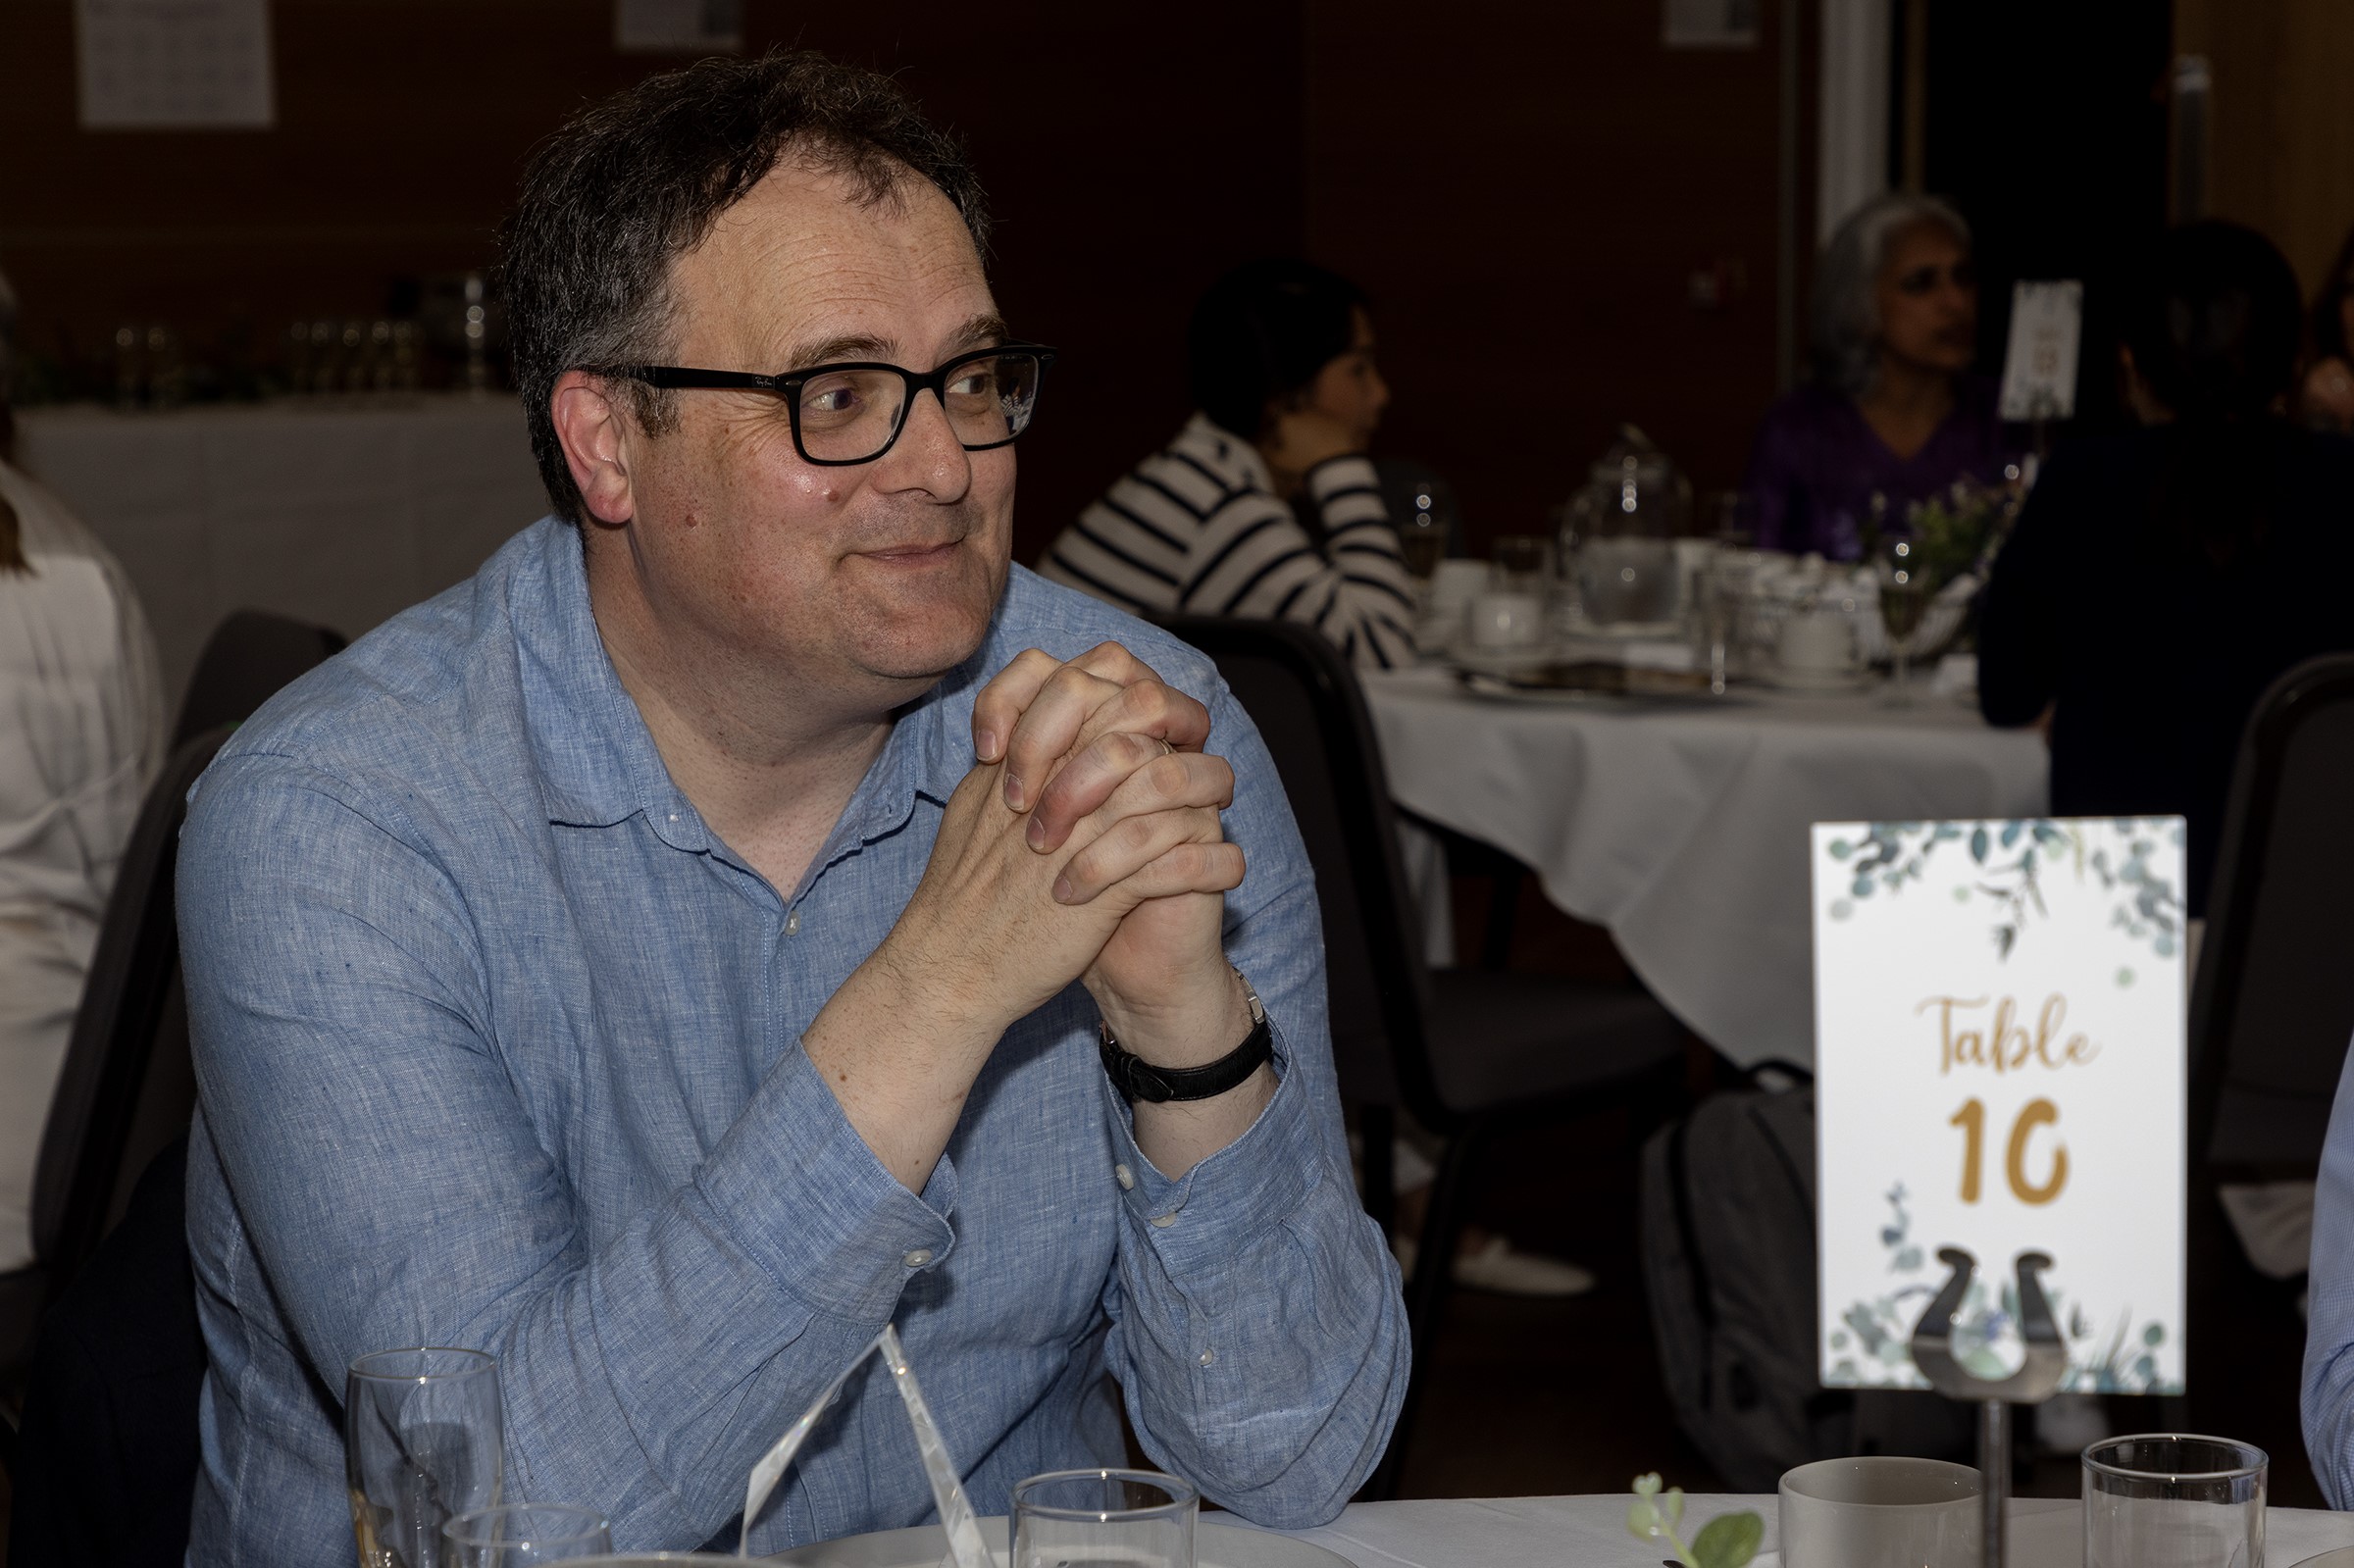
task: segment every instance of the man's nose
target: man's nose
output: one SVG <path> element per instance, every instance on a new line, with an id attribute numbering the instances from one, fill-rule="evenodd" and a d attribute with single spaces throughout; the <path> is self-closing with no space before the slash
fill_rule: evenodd
<path id="1" fill-rule="evenodd" d="M 950 423 L 940 397 L 927 387 L 916 392 L 896 441 L 877 463 L 877 481 L 889 489 L 924 489 L 945 502 L 960 499 L 971 484 L 971 458 Z"/>

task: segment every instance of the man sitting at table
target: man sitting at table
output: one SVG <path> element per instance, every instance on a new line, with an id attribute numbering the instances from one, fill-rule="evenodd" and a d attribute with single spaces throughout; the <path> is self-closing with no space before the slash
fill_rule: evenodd
<path id="1" fill-rule="evenodd" d="M 1009 341 L 983 273 L 981 193 L 956 148 L 883 77 L 797 54 L 697 64 L 585 111 L 536 155 L 506 240 L 510 318 L 533 444 L 556 508 L 458 587 L 381 629 L 241 728 L 195 792 L 181 859 L 182 927 L 201 1100 L 190 1163 L 190 1230 L 209 1354 L 193 1562 L 321 1563 L 349 1551 L 336 1400 L 354 1355 L 409 1343 L 479 1346 L 500 1359 L 509 1497 L 601 1507 L 619 1547 L 694 1547 L 726 1533 L 754 1459 L 886 1322 L 897 1323 L 978 1508 L 999 1512 L 1022 1475 L 1122 1459 L 1118 1396 L 1147 1454 L 1250 1520 L 1298 1527 L 1333 1517 L 1376 1462 L 1403 1394 L 1407 1346 L 1395 1270 L 1353 1192 L 1334 1090 L 1311 875 L 1264 746 L 1200 655 L 1092 600 L 1008 568 L 1014 456 L 1049 352 Z M 855 1383 L 751 1534 L 755 1550 L 919 1521 L 931 1504 L 896 1393 L 876 1378 Z"/>

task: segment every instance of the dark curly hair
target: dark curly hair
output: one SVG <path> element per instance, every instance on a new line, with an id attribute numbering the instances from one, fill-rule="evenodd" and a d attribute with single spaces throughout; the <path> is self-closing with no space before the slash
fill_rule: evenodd
<path id="1" fill-rule="evenodd" d="M 1269 259 L 1245 264 L 1214 281 L 1196 306 L 1187 332 L 1190 389 L 1196 405 L 1217 425 L 1249 441 L 1256 441 L 1269 428 L 1271 409 L 1309 386 L 1324 367 L 1353 348 L 1355 314 L 1368 305 L 1365 294 L 1343 277 L 1301 260 Z"/>
<path id="2" fill-rule="evenodd" d="M 518 205 L 503 230 L 500 271 L 515 376 L 536 458 L 556 514 L 578 524 L 584 508 L 553 427 L 551 400 L 556 380 L 571 368 L 661 361 L 671 306 L 667 286 L 671 262 L 705 239 L 719 216 L 745 196 L 788 153 L 849 177 L 862 204 L 895 202 L 908 177 L 925 179 L 949 198 L 985 255 L 988 224 L 984 194 L 957 139 L 926 120 L 913 99 L 889 77 L 809 51 L 777 51 L 755 59 L 712 59 L 653 77 L 579 113 L 537 149 L 527 165 Z M 673 395 L 623 381 L 616 388 L 644 427 L 659 431 L 676 416 Z"/>

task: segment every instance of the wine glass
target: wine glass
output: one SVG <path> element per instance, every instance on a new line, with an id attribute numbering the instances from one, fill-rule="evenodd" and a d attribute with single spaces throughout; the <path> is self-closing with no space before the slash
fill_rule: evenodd
<path id="1" fill-rule="evenodd" d="M 1924 620 L 1929 602 L 1929 584 L 1913 540 L 1900 537 L 1889 540 L 1882 548 L 1878 565 L 1878 607 L 1893 662 L 1893 679 L 1887 701 L 1890 706 L 1910 706 L 1913 700 L 1910 684 L 1910 660 L 1913 639 Z"/>
<path id="2" fill-rule="evenodd" d="M 345 1413 L 347 1480 L 361 1568 L 441 1568 L 444 1527 L 450 1518 L 498 1503 L 503 1460 L 503 1424 L 496 1360 L 483 1351 L 441 1347 L 415 1347 L 377 1352 L 356 1358 L 347 1375 Z"/>
<path id="3" fill-rule="evenodd" d="M 478 1509 L 450 1519 L 443 1527 L 445 1568 L 535 1568 L 540 1564 L 601 1556 L 611 1551 L 607 1517 L 591 1509 L 570 1505 L 520 1503 Z"/>

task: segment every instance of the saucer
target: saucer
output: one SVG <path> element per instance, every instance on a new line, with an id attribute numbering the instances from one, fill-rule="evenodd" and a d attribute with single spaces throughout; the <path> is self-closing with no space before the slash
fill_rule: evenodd
<path id="1" fill-rule="evenodd" d="M 1761 677 L 1764 683 L 1775 689 L 1801 694 L 1838 694 L 1863 690 L 1870 683 L 1869 674 L 1864 670 L 1815 670 L 1768 668 Z"/>

